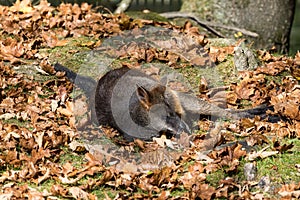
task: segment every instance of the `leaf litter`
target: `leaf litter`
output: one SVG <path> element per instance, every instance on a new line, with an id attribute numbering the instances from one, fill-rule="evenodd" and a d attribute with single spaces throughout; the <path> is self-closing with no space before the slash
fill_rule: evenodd
<path id="1" fill-rule="evenodd" d="M 259 118 L 243 119 L 236 123 L 226 122 L 210 131 L 210 122 L 204 119 L 199 121 L 198 125 L 206 134 L 182 135 L 178 143 L 164 138 L 157 138 L 152 142 L 136 141 L 128 144 L 120 139 L 117 132 L 109 128 L 103 128 L 101 138 L 105 144 L 114 142 L 124 147 L 118 152 L 113 150 L 109 156 L 106 151 L 110 146 L 85 145 L 77 141 L 82 136 L 76 128 L 73 111 L 74 103 L 70 95 L 73 85 L 62 76 L 54 76 L 46 81 L 39 81 L 29 74 L 17 73 L 11 66 L 35 63 L 39 76 L 46 76 L 53 73 L 53 69 L 46 56 L 40 54 L 39 49 L 61 47 L 68 45 L 71 38 L 90 37 L 90 42 L 84 44 L 90 49 L 101 48 L 102 39 L 120 34 L 125 30 L 134 30 L 138 36 L 143 27 L 149 25 L 174 30 L 195 38 L 198 42 L 194 45 L 193 40 L 176 38 L 167 42 L 162 39 L 156 39 L 156 44 L 140 46 L 134 43 L 125 44 L 120 50 L 111 49 L 118 58 L 127 60 L 121 64 L 136 68 L 141 62 L 150 63 L 156 61 L 167 63 L 169 67 L 181 69 L 191 65 L 205 66 L 215 62 L 223 62 L 234 54 L 234 46 L 219 47 L 215 46 L 205 48 L 208 43 L 205 36 L 199 33 L 199 29 L 193 26 L 188 22 L 182 27 L 165 22 L 159 22 L 150 20 L 132 19 L 124 14 L 118 15 L 96 13 L 87 3 L 73 5 L 63 3 L 54 8 L 45 0 L 40 1 L 38 5 L 33 6 L 30 0 L 16 1 L 12 7 L 0 6 L 0 60 L 0 148 L 0 199 L 37 199 L 50 198 L 98 199 L 95 191 L 107 188 L 102 195 L 106 199 L 141 199 L 145 198 L 168 199 L 211 199 L 215 198 L 246 199 L 264 197 L 258 186 L 263 179 L 241 180 L 234 175 L 241 172 L 241 163 L 244 159 L 254 163 L 268 157 L 287 152 L 293 148 L 294 144 L 281 144 L 282 138 L 300 138 L 300 115 L 299 106 L 300 92 L 298 71 L 299 67 L 300 53 L 296 54 L 294 58 L 283 56 L 277 57 L 266 51 L 259 51 L 258 55 L 262 64 L 253 71 L 242 71 L 238 73 L 238 80 L 227 86 L 226 96 L 228 108 L 241 108 L 243 100 L 251 102 L 250 108 L 266 103 L 275 107 L 269 114 L 280 116 L 280 120 L 270 122 Z M 279 198 L 299 198 L 300 183 L 289 183 L 278 186 L 271 194 Z M 122 161 L 118 155 L 138 148 L 142 154 L 140 163 Z M 203 77 L 199 86 L 201 98 L 214 99 L 209 94 L 209 84 Z M 210 185 L 207 177 L 220 170 L 224 171 L 227 177 L 218 179 L 217 185 Z M 63 156 L 83 157 L 83 161 L 77 167 L 73 158 L 61 163 Z M 177 147 L 183 145 L 185 152 L 171 153 L 165 149 Z M 99 131 L 92 129 L 85 134 L 92 138 L 99 138 Z M 168 51 L 176 44 L 179 48 L 174 51 Z M 236 137 L 246 138 L 241 142 L 237 142 Z M 164 50 L 158 49 L 157 44 L 164 47 Z M 105 191 L 113 191 L 113 197 Z M 157 73 L 156 69 L 152 67 L 152 73 Z M 210 59 L 205 58 L 204 54 L 209 55 Z M 182 86 L 174 84 L 174 88 Z M 65 146 L 70 152 L 64 151 Z M 296 162 L 295 170 L 299 169 Z M 45 189 L 44 184 L 50 185 Z M 189 52 L 188 56 L 183 52 Z"/>

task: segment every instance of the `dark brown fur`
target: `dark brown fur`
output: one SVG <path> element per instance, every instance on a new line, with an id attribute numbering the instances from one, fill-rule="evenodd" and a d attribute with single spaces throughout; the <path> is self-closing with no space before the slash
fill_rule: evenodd
<path id="1" fill-rule="evenodd" d="M 95 97 L 95 108 L 98 122 L 103 125 L 109 125 L 117 129 L 128 138 L 138 138 L 148 140 L 155 136 L 158 137 L 163 132 L 175 135 L 183 131 L 189 131 L 189 129 L 185 122 L 180 118 L 181 113 L 176 112 L 176 109 L 166 97 L 167 88 L 163 85 L 149 76 L 137 70 L 133 70 L 125 67 L 108 72 L 98 82 Z"/>

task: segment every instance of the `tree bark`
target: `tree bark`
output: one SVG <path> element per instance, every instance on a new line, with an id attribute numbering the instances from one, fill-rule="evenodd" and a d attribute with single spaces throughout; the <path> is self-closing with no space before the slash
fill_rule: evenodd
<path id="1" fill-rule="evenodd" d="M 275 46 L 277 51 L 281 53 L 287 53 L 289 48 L 289 38 L 294 15 L 295 4 L 295 0 L 183 0 L 183 4 L 181 10 L 183 12 L 193 12 L 197 13 L 199 17 L 205 20 L 230 26 L 234 26 L 255 32 L 259 34 L 259 37 L 255 38 L 247 36 L 247 39 L 254 42 L 253 47 L 263 49 L 268 49 Z M 228 37 L 233 37 L 235 32 L 224 30 L 219 30 Z"/>

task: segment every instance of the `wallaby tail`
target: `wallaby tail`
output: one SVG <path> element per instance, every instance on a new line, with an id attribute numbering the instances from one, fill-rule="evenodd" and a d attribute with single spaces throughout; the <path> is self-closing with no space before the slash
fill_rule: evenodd
<path id="1" fill-rule="evenodd" d="M 269 115 L 268 116 L 267 111 L 274 111 L 274 107 L 269 105 L 263 104 L 261 105 L 251 109 L 247 109 L 241 110 L 231 111 L 236 114 L 241 118 L 255 118 L 253 117 L 258 116 L 262 119 L 267 119 L 267 121 L 274 123 L 279 121 L 284 118 L 280 117 L 282 116 L 276 115 Z"/>
<path id="2" fill-rule="evenodd" d="M 66 67 L 65 67 L 58 63 L 57 62 L 54 66 L 55 71 L 60 72 L 65 72 L 66 77 L 73 83 L 74 83 L 77 76 L 77 73 L 74 72 Z"/>
<path id="3" fill-rule="evenodd" d="M 95 91 L 97 84 L 97 82 L 93 79 L 90 77 L 86 76 L 82 76 L 71 70 L 66 67 L 65 67 L 58 63 L 57 62 L 54 66 L 55 71 L 64 72 L 67 78 L 78 87 L 83 90 L 86 96 L 90 98 L 90 97 L 94 96 Z"/>

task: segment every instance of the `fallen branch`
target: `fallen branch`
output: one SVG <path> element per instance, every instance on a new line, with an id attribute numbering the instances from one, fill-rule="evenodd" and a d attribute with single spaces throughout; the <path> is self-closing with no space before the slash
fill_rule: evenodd
<path id="1" fill-rule="evenodd" d="M 116 14 L 119 14 L 126 11 L 127 9 L 130 5 L 132 1 L 133 0 L 122 0 L 118 5 L 117 9 L 113 12 Z"/>
<path id="2" fill-rule="evenodd" d="M 245 35 L 247 35 L 253 37 L 257 37 L 259 36 L 257 33 L 240 28 L 218 24 L 211 22 L 205 21 L 198 18 L 194 13 L 180 12 L 167 12 L 165 13 L 161 13 L 160 15 L 169 19 L 176 18 L 188 18 L 195 21 L 196 22 L 201 26 L 205 28 L 212 33 L 219 37 L 225 37 L 221 33 L 217 31 L 213 28 L 211 27 L 216 27 L 224 29 L 231 30 L 235 31 L 240 32 Z"/>

